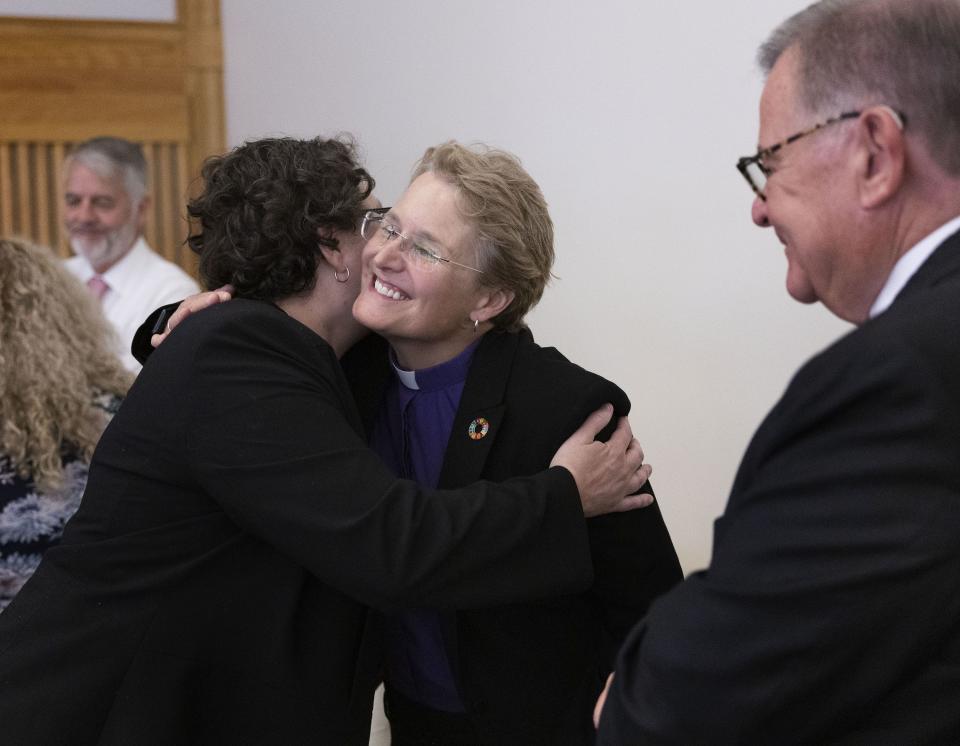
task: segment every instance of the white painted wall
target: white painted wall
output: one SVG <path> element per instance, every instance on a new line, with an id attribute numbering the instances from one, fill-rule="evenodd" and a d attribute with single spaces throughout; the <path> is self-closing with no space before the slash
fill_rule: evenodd
<path id="1" fill-rule="evenodd" d="M 423 148 L 449 138 L 490 143 L 517 153 L 545 191 L 557 227 L 557 279 L 529 320 L 539 342 L 560 347 L 571 359 L 618 382 L 634 400 L 633 426 L 654 466 L 659 501 L 687 572 L 708 564 L 714 518 L 722 512 L 738 462 L 752 433 L 801 362 L 848 328 L 820 307 L 803 307 L 789 299 L 783 287 L 785 262 L 776 237 L 749 222 L 751 194 L 734 167 L 735 159 L 756 149 L 757 101 L 763 83 L 754 65 L 755 49 L 776 23 L 805 6 L 808 0 L 695 0 L 681 3 L 605 0 L 579 4 L 546 0 L 436 0 L 340 2 L 222 0 L 229 143 L 267 135 L 309 136 L 349 131 L 357 135 L 385 204 L 397 198 Z"/>

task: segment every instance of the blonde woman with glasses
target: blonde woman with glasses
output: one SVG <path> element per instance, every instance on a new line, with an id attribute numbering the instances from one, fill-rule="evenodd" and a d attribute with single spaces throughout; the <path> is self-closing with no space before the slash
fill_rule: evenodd
<path id="1" fill-rule="evenodd" d="M 367 212 L 364 223 L 363 277 L 353 313 L 360 323 L 385 338 L 389 346 L 378 367 L 373 360 L 353 368 L 354 387 L 375 449 L 397 474 L 431 487 L 454 488 L 479 479 L 499 480 L 533 474 L 548 465 L 552 452 L 596 406 L 613 401 L 620 416 L 629 412 L 629 400 L 616 385 L 571 363 L 555 349 L 538 347 L 523 320 L 547 286 L 554 257 L 552 224 L 541 190 L 513 155 L 501 151 L 449 142 L 426 151 L 407 190 L 391 208 Z M 682 579 L 680 565 L 656 503 L 645 509 L 588 521 L 595 582 L 581 593 L 527 597 L 512 604 L 404 611 L 387 617 L 385 662 L 386 704 L 394 746 L 436 743 L 448 746 L 583 746 L 593 743 L 592 708 L 623 636 L 643 615 L 653 599 Z"/>

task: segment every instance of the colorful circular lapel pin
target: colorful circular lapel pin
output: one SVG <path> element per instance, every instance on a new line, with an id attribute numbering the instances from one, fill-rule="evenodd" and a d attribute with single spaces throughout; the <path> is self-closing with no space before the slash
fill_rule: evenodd
<path id="1" fill-rule="evenodd" d="M 468 436 L 474 440 L 479 440 L 486 436 L 489 431 L 490 423 L 484 418 L 480 417 L 473 420 L 468 427 Z"/>

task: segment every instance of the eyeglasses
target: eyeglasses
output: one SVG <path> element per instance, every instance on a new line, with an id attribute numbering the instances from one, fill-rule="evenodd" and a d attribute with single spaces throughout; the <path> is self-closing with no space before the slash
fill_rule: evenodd
<path id="1" fill-rule="evenodd" d="M 793 135 L 783 141 L 757 151 L 756 155 L 739 158 L 736 167 L 744 177 L 756 195 L 762 200 L 766 201 L 765 188 L 767 179 L 773 172 L 773 168 L 764 161 L 785 146 L 835 123 L 859 117 L 863 111 L 849 111 L 826 120 L 810 128 Z M 888 106 L 882 106 L 894 119 L 901 131 L 906 123 L 906 115 Z"/>
<path id="2" fill-rule="evenodd" d="M 386 207 L 368 211 L 364 216 L 361 226 L 361 236 L 368 241 L 378 236 L 382 247 L 395 238 L 399 240 L 398 246 L 400 251 L 405 253 L 414 265 L 422 270 L 432 271 L 442 263 L 453 265 L 475 272 L 483 274 L 483 270 L 460 263 L 441 256 L 437 252 L 425 247 L 400 231 L 396 226 L 386 222 L 386 213 L 392 208 Z"/>

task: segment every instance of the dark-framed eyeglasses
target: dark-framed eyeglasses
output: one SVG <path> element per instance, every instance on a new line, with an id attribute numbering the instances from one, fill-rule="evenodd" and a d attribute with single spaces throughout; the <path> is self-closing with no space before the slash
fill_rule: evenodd
<path id="1" fill-rule="evenodd" d="M 400 251 L 404 253 L 416 267 L 425 271 L 432 271 L 442 263 L 457 266 L 483 275 L 483 270 L 451 260 L 440 255 L 437 250 L 431 249 L 401 232 L 398 227 L 390 223 L 387 219 L 387 214 L 391 208 L 385 207 L 370 210 L 365 214 L 361 226 L 361 236 L 368 241 L 377 239 L 382 246 L 395 239 L 399 241 L 398 246 Z"/>
<path id="2" fill-rule="evenodd" d="M 759 149 L 756 154 L 738 159 L 736 166 L 756 195 L 762 200 L 766 201 L 765 188 L 767 179 L 773 172 L 773 168 L 764 161 L 784 147 L 804 137 L 814 133 L 832 124 L 860 117 L 863 111 L 849 111 L 830 118 L 766 148 Z M 882 106 L 894 119 L 902 131 L 906 123 L 906 115 L 888 106 Z"/>

